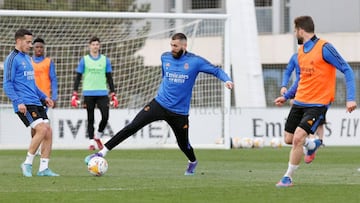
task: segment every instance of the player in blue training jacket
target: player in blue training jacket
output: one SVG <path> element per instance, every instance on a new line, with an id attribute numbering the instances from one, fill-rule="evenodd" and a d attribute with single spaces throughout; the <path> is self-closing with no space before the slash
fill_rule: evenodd
<path id="1" fill-rule="evenodd" d="M 289 61 L 283 74 L 283 79 L 281 85 L 280 94 L 283 95 L 288 91 L 287 87 L 291 76 L 293 71 L 295 71 L 296 75 L 296 78 L 293 84 L 295 84 L 290 88 L 294 88 L 294 90 L 292 89 L 288 90 L 292 93 L 296 91 L 297 86 L 300 75 L 300 67 L 299 67 L 297 59 L 298 55 L 296 52 L 295 54 L 293 54 Z M 292 99 L 294 96 L 293 94 Z"/>
<path id="2" fill-rule="evenodd" d="M 59 175 L 51 171 L 48 167 L 49 160 L 52 148 L 52 130 L 50 126 L 46 111 L 42 104 L 41 99 L 45 102 L 47 106 L 52 107 L 54 104 L 52 100 L 39 90 L 35 83 L 34 76 L 34 72 L 30 57 L 28 54 L 32 46 L 32 33 L 25 29 L 19 29 L 15 34 L 15 49 L 5 58 L 4 66 L 3 89 L 6 94 L 12 102 L 14 110 L 27 128 L 29 126 L 36 131 L 32 137 L 25 161 L 20 166 L 24 176 L 28 177 L 32 177 L 32 165 L 35 154 L 41 143 L 41 154 L 39 171 L 36 175 L 40 176 L 59 176 Z"/>
<path id="3" fill-rule="evenodd" d="M 283 74 L 283 79 L 281 84 L 280 95 L 284 96 L 284 98 L 289 99 L 291 100 L 289 105 L 292 105 L 293 99 L 295 96 L 298 85 L 300 78 L 300 69 L 298 61 L 298 53 L 294 53 L 290 59 Z M 322 146 L 325 146 L 323 142 L 324 134 L 324 125 L 326 122 L 325 116 L 326 112 L 325 111 L 324 117 L 317 129 L 315 133 L 310 135 L 309 137 L 305 138 L 305 144 L 306 146 L 309 142 L 313 142 L 316 138 L 317 139 L 316 135 L 318 136 L 318 140 L 319 140 Z M 294 70 L 296 76 L 292 86 L 288 90 L 287 88 L 291 75 Z M 284 141 L 285 141 L 286 144 L 292 144 L 292 137 L 285 137 Z M 307 150 L 305 146 L 304 149 L 304 153 L 307 154 Z M 312 163 L 310 162 L 305 162 L 308 163 Z"/>
<path id="4" fill-rule="evenodd" d="M 205 59 L 192 53 L 186 51 L 187 45 L 187 37 L 182 33 L 175 33 L 171 39 L 171 52 L 166 52 L 161 55 L 162 69 L 162 79 L 157 96 L 138 113 L 132 122 L 127 125 L 106 143 L 104 148 L 97 153 L 90 155 L 85 158 L 85 164 L 94 156 L 106 156 L 107 152 L 135 133 L 149 123 L 160 120 L 165 120 L 170 126 L 174 132 L 179 147 L 189 160 L 188 167 L 185 172 L 185 175 L 194 175 L 197 162 L 193 149 L 189 142 L 188 131 L 188 117 L 193 86 L 194 86 L 197 75 L 201 72 L 213 75 L 224 82 L 227 89 L 232 89 L 233 83 L 227 74 L 221 69 L 211 64 Z"/>

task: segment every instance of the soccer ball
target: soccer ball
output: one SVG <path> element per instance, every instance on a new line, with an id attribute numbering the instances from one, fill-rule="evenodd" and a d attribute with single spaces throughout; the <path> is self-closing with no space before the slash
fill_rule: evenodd
<path id="1" fill-rule="evenodd" d="M 107 160 L 102 157 L 96 156 L 92 158 L 91 158 L 89 162 L 88 163 L 88 170 L 90 173 L 91 174 L 95 176 L 100 176 L 104 175 L 107 171 L 108 169 L 108 165 Z"/>
<path id="2" fill-rule="evenodd" d="M 222 138 L 218 138 L 215 140 L 215 144 L 224 144 L 224 139 Z"/>
<path id="3" fill-rule="evenodd" d="M 241 147 L 244 148 L 252 148 L 253 146 L 253 141 L 252 139 L 248 137 L 243 137 L 245 138 L 241 139 Z"/>
<path id="4" fill-rule="evenodd" d="M 273 138 L 272 140 L 271 138 L 270 145 L 272 148 L 281 148 L 282 146 L 281 140 L 278 138 Z"/>
<path id="5" fill-rule="evenodd" d="M 254 139 L 253 144 L 254 148 L 263 148 L 264 146 L 264 139 L 260 137 L 258 137 Z"/>
<path id="6" fill-rule="evenodd" d="M 241 146 L 241 138 L 239 137 L 233 137 L 232 140 L 232 148 L 240 148 Z"/>

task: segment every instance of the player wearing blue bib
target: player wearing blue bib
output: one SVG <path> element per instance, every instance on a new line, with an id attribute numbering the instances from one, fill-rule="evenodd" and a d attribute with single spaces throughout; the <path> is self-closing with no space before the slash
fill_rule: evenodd
<path id="1" fill-rule="evenodd" d="M 85 158 L 85 163 L 95 156 L 106 156 L 107 152 L 148 124 L 155 121 L 164 120 L 168 123 L 173 130 L 179 147 L 186 156 L 189 162 L 184 175 L 194 175 L 197 162 L 193 149 L 189 142 L 188 131 L 189 122 L 188 117 L 193 86 L 199 73 L 205 73 L 213 75 L 225 83 L 225 85 L 228 89 L 232 89 L 233 83 L 227 74 L 221 69 L 211 64 L 203 58 L 192 53 L 186 51 L 187 43 L 187 37 L 182 33 L 175 33 L 171 39 L 171 52 L 166 52 L 161 56 L 162 68 L 162 79 L 157 96 L 138 113 L 132 122 L 127 125 L 106 143 L 104 148 L 97 153 L 90 155 Z"/>
<path id="2" fill-rule="evenodd" d="M 4 70 L 3 87 L 4 91 L 11 101 L 12 101 L 14 110 L 27 128 L 29 126 L 36 131 L 32 137 L 25 161 L 21 164 L 22 174 L 27 177 L 32 177 L 32 165 L 35 154 L 41 143 L 41 154 L 39 171 L 36 175 L 41 176 L 60 176 L 48 169 L 48 164 L 52 148 L 52 132 L 46 112 L 41 102 L 41 100 L 45 101 L 46 105 L 50 107 L 54 105 L 53 101 L 42 92 L 38 88 L 35 83 L 34 76 L 34 72 L 30 57 L 28 54 L 32 45 L 32 34 L 29 30 L 21 29 L 15 33 L 15 49 L 6 57 L 4 64 Z"/>

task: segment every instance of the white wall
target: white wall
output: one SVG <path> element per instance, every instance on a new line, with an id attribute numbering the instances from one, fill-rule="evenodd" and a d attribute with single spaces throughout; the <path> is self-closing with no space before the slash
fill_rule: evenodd
<path id="1" fill-rule="evenodd" d="M 293 34 L 283 34 L 279 35 L 262 35 L 258 36 L 259 44 L 260 60 L 262 64 L 275 63 L 287 63 L 293 53 L 297 50 L 295 40 Z M 317 36 L 326 40 L 333 44 L 340 54 L 349 62 L 360 62 L 360 32 L 355 33 L 317 33 Z M 195 45 L 191 51 L 195 53 L 203 56 L 213 63 L 216 64 L 222 61 L 221 50 L 219 49 L 213 49 L 213 47 L 221 47 L 222 41 L 218 38 L 198 38 L 193 41 Z M 139 51 L 138 54 L 144 56 L 145 64 L 148 65 L 160 65 L 160 57 L 162 52 L 170 50 L 170 39 L 150 39 L 146 41 L 144 48 Z"/>
<path id="2" fill-rule="evenodd" d="M 261 62 L 262 64 L 267 63 L 287 63 L 294 52 L 297 48 L 293 34 L 285 34 L 281 35 L 259 35 L 259 43 Z M 360 62 L 360 32 L 352 33 L 315 33 L 318 37 L 326 40 L 335 46 L 335 47 L 345 60 L 349 62 Z"/>
<path id="3" fill-rule="evenodd" d="M 314 19 L 315 25 L 315 32 L 359 32 L 360 28 L 360 0 L 290 0 L 290 15 L 291 23 L 294 18 L 298 16 L 306 15 L 310 15 Z"/>
<path id="4" fill-rule="evenodd" d="M 268 146 L 272 138 L 279 138 L 283 141 L 283 134 L 285 119 L 289 111 L 288 107 L 282 108 L 237 108 L 225 113 L 230 116 L 230 137 L 251 137 L 249 138 L 261 137 L 265 140 L 265 144 Z M 88 146 L 88 140 L 86 137 L 86 113 L 84 109 L 54 109 L 49 112 L 53 129 L 53 145 L 55 149 L 86 149 Z M 189 133 L 191 144 L 196 148 L 225 148 L 225 145 L 220 143 L 222 134 L 221 117 L 221 109 L 215 109 L 193 108 L 190 113 L 189 121 L 190 121 Z M 325 137 L 324 141 L 327 146 L 334 146 L 338 145 L 351 146 L 353 145 L 360 146 L 360 125 L 359 127 L 360 116 L 358 112 L 350 113 L 346 113 L 345 108 L 333 109 L 331 107 L 327 114 L 327 124 L 325 130 Z M 155 122 L 150 125 L 146 126 L 135 135 L 130 137 L 123 143 L 118 145 L 117 149 L 132 148 L 152 148 L 177 147 L 175 138 L 171 130 L 167 124 L 163 122 Z M 30 140 L 30 130 L 24 126 L 18 117 L 14 114 L 12 109 L 1 109 L 0 120 L 0 149 L 10 149 L 19 148 L 24 149 L 28 147 Z M 113 135 L 118 131 L 125 126 L 127 122 L 132 120 L 138 110 L 133 111 L 125 110 L 117 110 L 111 109 L 109 124 L 104 132 L 108 135 Z M 96 110 L 95 119 L 97 123 L 100 117 L 99 112 Z M 109 137 L 105 137 L 104 140 L 109 139 Z"/>

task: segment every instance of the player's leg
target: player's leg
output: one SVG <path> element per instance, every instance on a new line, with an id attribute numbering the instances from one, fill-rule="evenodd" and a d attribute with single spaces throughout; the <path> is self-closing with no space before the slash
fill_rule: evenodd
<path id="1" fill-rule="evenodd" d="M 285 143 L 290 145 L 293 143 L 293 139 L 294 133 L 303 116 L 303 112 L 302 108 L 298 108 L 297 106 L 292 105 L 290 111 L 286 120 L 284 134 L 284 141 Z"/>
<path id="2" fill-rule="evenodd" d="M 115 147 L 142 128 L 146 125 L 154 121 L 161 120 L 163 120 L 165 116 L 165 109 L 158 104 L 155 100 L 153 100 L 148 104 L 143 107 L 143 108 L 135 117 L 131 122 L 115 134 L 110 140 L 105 143 L 103 149 L 101 150 L 97 153 L 85 157 L 85 164 L 87 164 L 90 159 L 95 156 L 101 156 L 105 157 L 108 151 L 112 150 Z"/>
<path id="3" fill-rule="evenodd" d="M 189 123 L 188 116 L 180 115 L 169 112 L 167 113 L 171 116 L 167 116 L 166 120 L 174 132 L 178 145 L 181 150 L 185 155 L 188 159 L 188 166 L 186 170 L 184 175 L 194 175 L 197 164 L 198 163 L 193 149 L 189 141 L 188 131 Z"/>
<path id="4" fill-rule="evenodd" d="M 40 112 L 41 108 L 36 107 L 38 106 L 31 105 L 27 105 L 27 111 L 25 115 L 19 112 L 17 112 L 18 115 L 23 122 L 27 127 L 29 126 L 33 129 L 34 129 L 32 138 L 30 143 L 25 161 L 21 164 L 21 168 L 24 176 L 31 177 L 32 175 L 32 165 L 35 155 L 35 154 L 47 133 L 47 127 L 43 119 L 43 112 Z"/>
<path id="5" fill-rule="evenodd" d="M 105 144 L 106 148 L 110 150 L 119 144 L 142 128 L 146 125 L 157 120 L 162 120 L 164 117 L 164 109 L 154 100 L 153 100 L 148 104 L 143 107 L 143 108 L 135 117 L 131 122 L 118 132 L 106 143 Z"/>
<path id="6" fill-rule="evenodd" d="M 103 96 L 98 98 L 96 103 L 98 108 L 99 108 L 101 115 L 101 119 L 99 123 L 98 130 L 99 132 L 103 132 L 108 122 L 109 116 L 109 98 L 107 96 Z"/>
<path id="7" fill-rule="evenodd" d="M 316 134 L 318 137 L 321 143 L 321 146 L 325 146 L 323 139 L 324 140 L 325 127 L 326 121 L 326 115 L 328 108 L 326 108 L 324 113 L 323 116 L 324 114 L 324 119 L 321 121 L 319 126 L 317 130 L 316 129 Z"/>
<path id="8" fill-rule="evenodd" d="M 293 105 L 290 111 L 285 124 L 285 143 L 288 144 L 294 144 L 294 135 L 298 125 L 300 122 L 302 118 L 303 114 L 303 109 L 299 108 L 295 105 Z M 292 178 L 292 176 L 294 172 L 298 167 L 297 165 L 294 165 L 290 163 L 291 151 L 290 151 L 288 167 L 283 177 L 276 185 L 278 187 L 288 187 L 293 185 Z"/>
<path id="9" fill-rule="evenodd" d="M 38 111 L 40 115 L 43 120 L 44 121 L 40 123 L 34 128 L 36 133 L 35 136 L 37 136 L 37 133 L 40 132 L 44 134 L 43 138 L 41 142 L 41 156 L 40 161 L 39 172 L 36 174 L 39 176 L 60 176 L 49 169 L 49 165 L 50 157 L 52 149 L 52 138 L 53 138 L 52 134 L 52 130 L 46 111 L 43 107 L 38 107 Z M 41 127 L 40 131 L 37 129 Z"/>
<path id="10" fill-rule="evenodd" d="M 41 153 L 41 143 L 40 146 L 35 154 L 35 155 L 39 155 L 40 157 Z M 35 133 L 35 131 L 32 127 L 31 129 L 31 137 L 34 137 Z"/>
<path id="11" fill-rule="evenodd" d="M 46 128 L 46 133 L 43 140 L 41 144 L 41 154 L 39 170 L 37 174 L 39 176 L 59 176 L 59 174 L 57 174 L 50 170 L 49 165 L 50 158 L 52 149 L 52 129 L 48 122 L 44 122 L 44 128 Z M 43 121 L 47 121 L 49 120 L 45 120 Z"/>
<path id="12" fill-rule="evenodd" d="M 95 150 L 94 131 L 94 111 L 96 103 L 96 97 L 92 96 L 84 96 L 84 103 L 86 107 L 87 115 L 87 131 L 89 138 L 90 145 L 89 146 L 89 150 Z"/>
<path id="13" fill-rule="evenodd" d="M 46 113 L 48 110 L 48 108 L 45 100 L 43 100 L 45 99 L 41 100 L 42 106 L 42 108 L 46 109 L 45 110 Z M 35 155 L 41 156 L 41 143 Z M 35 129 L 31 128 L 31 136 L 32 138 L 35 134 Z M 47 115 L 45 115 L 46 117 L 47 119 Z"/>
<path id="14" fill-rule="evenodd" d="M 318 130 L 317 128 L 316 135 L 317 135 L 319 140 L 320 140 L 321 144 L 321 146 L 325 146 L 323 139 L 324 139 L 324 134 L 325 122 L 324 120 L 324 124 L 319 125 Z"/>
<path id="15" fill-rule="evenodd" d="M 34 139 L 34 136 L 32 136 L 30 145 L 29 146 L 25 160 L 20 166 L 23 174 L 26 177 L 31 177 L 32 175 L 32 166 L 35 155 L 35 151 L 37 151 L 33 149 L 36 142 L 38 142 L 40 145 L 41 140 Z M 31 114 L 34 110 L 33 111 L 33 106 L 25 106 L 27 107 L 27 111 L 25 114 L 18 112 L 17 113 L 17 114 L 26 127 L 29 127 L 31 123 L 34 123 L 34 121 L 40 119 L 37 115 L 35 112 L 35 114 Z M 34 130 L 34 134 L 35 136 L 35 132 Z"/>
<path id="16" fill-rule="evenodd" d="M 314 134 L 321 124 L 324 123 L 325 114 L 328 108 L 324 107 L 313 107 L 311 108 L 307 108 L 302 121 L 299 125 L 301 127 L 305 130 L 306 130 L 308 134 Z M 306 139 L 305 142 L 304 146 L 306 146 L 307 150 L 307 152 L 304 157 L 305 164 L 306 163 L 311 163 L 315 158 L 315 154 L 317 150 L 321 145 L 321 143 L 320 139 Z M 313 122 L 308 122 L 311 120 Z"/>
<path id="17" fill-rule="evenodd" d="M 315 134 L 316 134 L 321 141 L 323 140 L 324 134 L 324 124 L 320 124 L 322 125 L 319 125 L 318 129 L 317 129 Z"/>
<path id="18" fill-rule="evenodd" d="M 308 135 L 308 134 L 305 130 L 300 127 L 299 127 L 295 130 L 294 135 L 293 142 L 291 151 L 290 152 L 290 158 L 289 160 L 290 164 L 295 165 L 299 165 L 301 161 L 303 154 L 303 145 L 305 141 L 305 139 Z"/>
<path id="19" fill-rule="evenodd" d="M 323 146 L 325 146 L 324 141 L 325 125 L 326 123 L 326 115 L 328 108 L 326 108 L 326 110 L 324 114 L 324 118 L 320 124 L 317 130 L 316 129 L 316 134 L 318 137 L 321 143 L 321 146 L 325 147 Z"/>
<path id="20" fill-rule="evenodd" d="M 101 115 L 101 120 L 100 120 L 97 132 L 94 135 L 94 139 L 97 145 L 100 150 L 103 148 L 103 145 L 101 141 L 101 138 L 103 134 L 103 132 L 108 122 L 109 116 L 109 100 L 108 96 L 100 96 L 102 97 L 98 97 L 96 104 L 100 111 Z"/>

